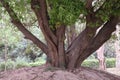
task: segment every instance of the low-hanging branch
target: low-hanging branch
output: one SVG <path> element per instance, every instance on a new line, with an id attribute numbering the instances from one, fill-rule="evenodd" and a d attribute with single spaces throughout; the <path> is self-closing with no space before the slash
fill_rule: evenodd
<path id="1" fill-rule="evenodd" d="M 41 47 L 41 50 L 47 54 L 48 53 L 48 49 L 46 45 L 42 42 L 29 31 L 26 29 L 19 19 L 14 11 L 10 6 L 8 2 L 4 0 L 0 0 L 0 2 L 1 2 L 3 6 L 6 10 L 10 16 L 11 17 L 11 21 L 15 26 L 16 24 L 16 26 L 25 36 L 25 38 L 30 39 L 32 42 L 33 40 L 34 45 L 35 43 L 40 49 Z"/>

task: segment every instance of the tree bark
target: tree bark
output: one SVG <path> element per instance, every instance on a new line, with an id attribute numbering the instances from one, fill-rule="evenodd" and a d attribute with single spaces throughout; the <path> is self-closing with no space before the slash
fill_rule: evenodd
<path id="1" fill-rule="evenodd" d="M 90 12 L 86 17 L 86 29 L 85 27 L 84 31 L 81 32 L 78 36 L 71 44 L 68 48 L 69 49 L 65 52 L 69 55 L 67 55 L 69 58 L 68 62 L 69 61 L 70 61 L 68 65 L 68 68 L 72 68 L 76 67 L 77 63 L 76 62 L 80 55 L 80 54 L 84 53 L 83 52 L 87 47 L 91 41 L 94 36 L 95 36 L 96 32 L 96 30 L 103 24 L 101 22 L 99 18 L 98 20 L 97 16 L 96 18 L 95 15 L 93 12 Z M 92 24 L 97 23 L 99 20 L 100 22 L 98 23 L 99 24 L 93 27 L 94 26 L 89 24 Z"/>
<path id="2" fill-rule="evenodd" d="M 64 68 L 66 67 L 66 63 L 65 58 L 66 57 L 65 52 L 64 42 L 65 38 L 65 27 L 67 26 L 64 25 L 60 25 L 62 26 L 58 27 L 56 33 L 58 41 L 58 47 L 57 51 L 58 49 L 59 62 L 59 67 Z"/>
<path id="3" fill-rule="evenodd" d="M 111 17 L 109 21 L 105 24 L 104 25 L 95 37 L 93 37 L 93 38 L 87 47 L 86 50 L 84 50 L 83 54 L 82 52 L 77 61 L 77 65 L 75 66 L 79 67 L 86 58 L 88 57 L 101 46 L 102 46 L 102 44 L 108 40 L 111 36 L 112 32 L 114 32 L 116 30 L 116 26 L 120 20 L 119 19 L 118 17 Z"/>

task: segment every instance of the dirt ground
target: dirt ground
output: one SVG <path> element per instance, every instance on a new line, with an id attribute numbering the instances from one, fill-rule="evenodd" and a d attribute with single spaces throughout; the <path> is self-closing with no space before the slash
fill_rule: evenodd
<path id="1" fill-rule="evenodd" d="M 117 75 L 110 74 L 106 72 L 101 71 L 88 68 L 80 67 L 82 68 L 71 70 L 66 70 L 62 69 L 61 71 L 61 69 L 48 66 L 42 65 L 43 66 L 35 67 L 31 67 L 25 68 L 27 67 L 23 68 L 14 70 L 10 70 L 5 72 L 0 72 L 0 80 L 120 80 L 120 76 L 115 76 Z"/>
<path id="2" fill-rule="evenodd" d="M 113 74 L 119 75 L 120 77 L 120 69 L 114 68 L 109 68 L 108 67 L 107 72 L 109 72 Z"/>

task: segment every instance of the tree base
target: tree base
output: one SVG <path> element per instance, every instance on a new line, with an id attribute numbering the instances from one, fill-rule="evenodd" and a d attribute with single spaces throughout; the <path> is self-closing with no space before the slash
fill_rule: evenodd
<path id="1" fill-rule="evenodd" d="M 120 80 L 120 76 L 118 76 L 105 72 L 101 71 L 88 68 L 80 67 L 82 68 L 71 70 L 64 70 L 64 69 L 62 70 L 58 68 L 51 67 L 45 66 L 40 66 L 40 67 L 24 68 L 19 69 L 15 70 L 8 71 L 6 72 L 0 72 L 0 80 Z"/>

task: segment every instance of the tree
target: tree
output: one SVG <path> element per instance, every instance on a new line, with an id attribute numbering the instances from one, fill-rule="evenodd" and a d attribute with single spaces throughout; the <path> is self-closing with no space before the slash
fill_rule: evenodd
<path id="1" fill-rule="evenodd" d="M 116 68 L 120 68 L 120 45 L 119 38 L 120 40 L 119 36 L 120 38 L 119 33 L 120 32 L 119 29 L 120 31 L 119 25 L 115 27 L 117 28 L 115 34 L 116 32 L 116 36 L 117 38 L 115 42 L 115 48 L 116 60 Z"/>
<path id="2" fill-rule="evenodd" d="M 101 70 L 105 70 L 106 68 L 105 60 L 104 51 L 104 47 L 105 49 L 104 44 L 96 51 L 97 53 L 97 57 L 99 61 L 99 69 Z"/>
<path id="3" fill-rule="evenodd" d="M 88 57 L 95 51 L 105 42 L 111 37 L 112 32 L 116 30 L 115 26 L 120 22 L 120 0 L 0 0 L 0 1 L 2 5 L 8 13 L 11 19 L 11 21 L 25 36 L 25 38 L 30 40 L 40 48 L 47 56 L 47 63 L 50 63 L 52 66 L 57 67 L 66 68 L 70 69 L 80 67 L 83 61 Z M 79 20 L 86 24 L 86 28 L 73 40 L 66 50 L 64 46 L 65 46 L 64 42 L 65 38 L 65 30 L 68 25 L 72 25 Z M 38 22 L 38 26 L 39 26 L 44 36 L 46 43 L 44 43 L 41 41 L 36 37 L 25 27 L 25 23 L 26 19 L 32 15 L 34 15 L 31 11 L 29 5 L 31 5 L 31 8 L 35 14 L 36 17 Z M 26 9 L 30 13 L 28 17 L 23 15 L 27 13 L 22 12 Z M 96 31 L 102 24 L 103 26 L 96 35 Z"/>
<path id="4" fill-rule="evenodd" d="M 77 35 L 75 25 L 74 25 L 70 27 L 67 27 L 66 32 L 67 45 L 68 47 L 76 37 Z"/>

